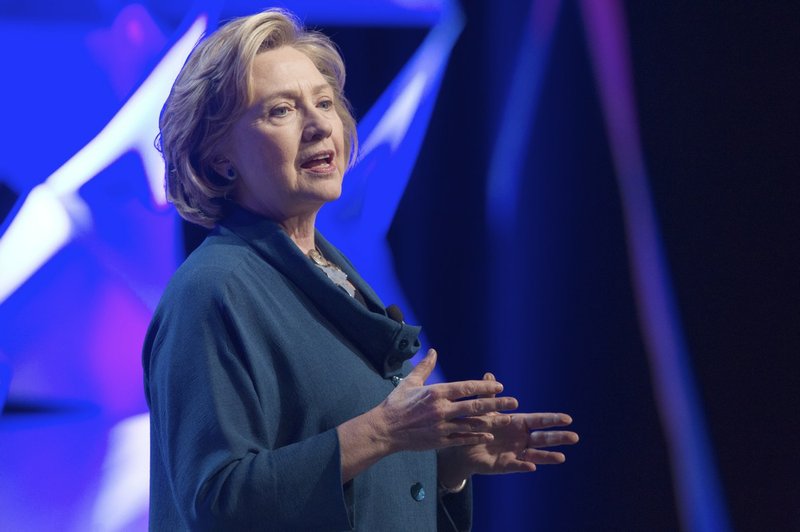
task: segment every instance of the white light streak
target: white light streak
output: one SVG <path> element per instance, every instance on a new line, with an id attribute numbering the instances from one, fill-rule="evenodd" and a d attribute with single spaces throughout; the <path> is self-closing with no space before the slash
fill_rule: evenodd
<path id="1" fill-rule="evenodd" d="M 43 182 L 31 191 L 0 241 L 0 304 L 4 301 L 36 271 L 75 236 L 77 228 L 89 229 L 91 225 L 89 210 L 78 195 L 78 190 L 127 151 L 136 151 L 141 157 L 154 203 L 162 207 L 166 205 L 163 164 L 153 142 L 157 132 L 159 111 L 168 95 L 173 82 L 191 50 L 207 26 L 207 16 L 199 17 L 167 53 L 140 87 L 96 137 Z"/>

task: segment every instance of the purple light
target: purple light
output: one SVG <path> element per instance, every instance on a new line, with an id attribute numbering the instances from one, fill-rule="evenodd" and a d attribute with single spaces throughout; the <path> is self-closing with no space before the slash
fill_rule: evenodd
<path id="1" fill-rule="evenodd" d="M 86 36 L 87 46 L 97 61 L 108 74 L 114 92 L 119 98 L 124 98 L 144 76 L 146 67 L 163 49 L 168 40 L 159 29 L 147 10 L 139 4 L 131 4 L 124 7 L 114 20 L 111 28 L 95 30 Z"/>
<path id="2" fill-rule="evenodd" d="M 695 531 L 720 531 L 731 530 L 714 465 L 700 404 L 697 397 L 688 361 L 689 357 L 672 291 L 669 273 L 661 243 L 656 214 L 650 197 L 644 160 L 640 143 L 627 45 L 624 14 L 618 1 L 601 2 L 582 0 L 581 5 L 588 40 L 622 199 L 629 254 L 640 323 L 645 339 L 663 430 L 668 443 L 678 505 L 684 529 Z"/>
<path id="3" fill-rule="evenodd" d="M 12 375 L 12 370 L 10 362 L 1 350 L 0 352 L 0 413 L 2 411 L 7 395 Z"/>

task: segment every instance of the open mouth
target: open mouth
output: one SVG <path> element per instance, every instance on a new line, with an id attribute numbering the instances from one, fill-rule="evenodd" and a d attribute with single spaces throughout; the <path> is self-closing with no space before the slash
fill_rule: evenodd
<path id="1" fill-rule="evenodd" d="M 329 168 L 333 162 L 333 152 L 329 151 L 325 151 L 313 155 L 299 166 L 305 169 L 312 169 L 320 170 Z"/>

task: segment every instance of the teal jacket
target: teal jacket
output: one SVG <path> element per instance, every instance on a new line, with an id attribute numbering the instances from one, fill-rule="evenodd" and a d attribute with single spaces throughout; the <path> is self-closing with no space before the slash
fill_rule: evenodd
<path id="1" fill-rule="evenodd" d="M 408 360 L 419 348 L 419 328 L 389 319 L 383 303 L 339 251 L 317 233 L 317 244 L 323 254 L 342 268 L 367 301 L 365 306 L 336 286 L 294 244 L 276 223 L 240 209 L 234 209 L 177 271 L 159 303 L 145 339 L 143 354 L 146 394 L 151 413 L 151 461 L 150 530 L 401 531 L 469 530 L 471 522 L 471 490 L 442 497 L 437 495 L 436 452 L 401 452 L 386 457 L 343 486 L 336 426 L 375 407 L 393 390 L 393 377 L 406 375 L 411 368 Z"/>

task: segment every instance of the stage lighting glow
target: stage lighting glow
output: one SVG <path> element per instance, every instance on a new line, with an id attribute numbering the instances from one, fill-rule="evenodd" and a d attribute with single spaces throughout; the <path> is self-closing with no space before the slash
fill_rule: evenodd
<path id="1" fill-rule="evenodd" d="M 690 367 L 689 354 L 671 284 L 670 276 L 657 220 L 657 214 L 651 198 L 645 162 L 640 140 L 623 9 L 619 2 L 611 1 L 601 5 L 590 0 L 583 0 L 581 4 L 592 59 L 620 189 L 640 324 L 645 340 L 664 434 L 667 439 L 680 517 L 686 530 L 709 532 L 722 532 L 730 529 L 723 496 L 715 469 L 704 419 Z"/>
<path id="2" fill-rule="evenodd" d="M 172 229 L 161 214 L 153 216 L 151 205 L 167 216 L 163 161 L 153 146 L 159 111 L 185 58 L 206 29 L 215 23 L 214 17 L 203 14 L 194 19 L 145 80 L 100 132 L 63 165 L 30 192 L 0 241 L 0 304 L 8 304 L 8 298 L 61 250 L 76 251 L 103 274 L 112 277 L 109 287 L 97 280 L 99 297 L 110 310 L 107 336 L 95 342 L 90 353 L 66 351 L 97 371 L 87 381 L 124 366 L 119 347 L 108 341 L 117 326 L 127 331 L 135 330 L 141 313 L 152 308 L 152 298 L 141 295 L 158 287 L 158 283 L 142 283 L 128 255 L 161 248 L 151 242 L 139 242 L 146 236 L 166 239 L 152 227 Z M 457 5 L 449 0 L 323 3 L 313 20 L 377 23 L 381 20 L 431 27 L 429 34 L 395 80 L 387 88 L 358 126 L 361 139 L 365 139 L 358 165 L 347 175 L 341 200 L 324 208 L 319 218 L 320 229 L 349 255 L 385 301 L 400 305 L 409 321 L 416 322 L 396 277 L 386 236 L 419 152 L 450 54 L 464 23 Z M 74 484 L 74 493 L 62 493 L 51 501 L 52 515 L 60 514 L 63 529 L 130 530 L 146 527 L 149 471 L 147 413 L 124 419 L 107 405 L 108 397 L 97 398 L 95 389 L 106 390 L 120 380 L 119 370 L 106 383 L 90 383 L 91 391 L 80 390 L 91 401 L 96 399 L 107 417 L 93 420 L 103 435 L 108 434 L 107 445 L 92 457 L 91 467 L 75 473 L 66 462 L 56 474 Z M 109 198 L 104 178 L 95 177 L 128 152 L 136 152 L 143 166 L 151 206 L 124 196 L 135 188 L 113 182 L 120 197 Z M 102 223 L 109 218 L 107 203 L 127 209 L 111 220 L 124 224 L 131 213 L 152 226 L 148 234 L 135 222 L 121 228 Z M 3 455 L 20 456 L 28 450 L 24 436 L 17 434 L 2 447 Z M 27 506 L 6 502 L 4 511 L 10 522 L 22 522 Z M 70 430 L 65 420 L 60 428 L 79 444 L 84 435 Z M 40 480 L 33 478 L 21 482 L 25 489 L 40 491 Z M 301 15 L 313 2 L 290 5 Z M 19 265 L 13 277 L 5 275 L 14 261 Z M 360 4 L 361 10 L 343 8 L 343 4 Z M 81 506 L 93 500 L 90 516 Z M 53 430 L 41 427 L 42 441 Z M 258 8 L 247 3 L 241 10 L 251 12 Z M 92 433 L 93 442 L 103 442 L 102 436 Z M 23 464 L 10 476 L 19 479 Z M 129 305 L 127 319 L 120 305 Z M 79 233 L 84 237 L 68 246 Z M 141 215 L 143 209 L 157 221 Z M 132 173 L 131 179 L 140 179 L 140 173 Z M 80 304 L 71 300 L 63 305 Z"/>
<path id="3" fill-rule="evenodd" d="M 60 196 L 49 184 L 45 183 L 36 187 L 30 192 L 0 241 L 0 302 L 6 299 L 13 291 L 36 271 L 72 237 L 74 227 L 86 224 L 89 220 L 88 211 L 79 199 L 73 195 Z M 67 208 L 67 203 L 72 206 L 72 212 L 79 213 L 79 220 L 84 224 L 74 223 Z"/>
<path id="4" fill-rule="evenodd" d="M 528 141 L 531 128 L 534 123 L 546 65 L 550 57 L 549 51 L 560 6 L 560 0 L 545 2 L 535 2 L 532 7 L 530 21 L 523 35 L 500 125 L 499 131 L 490 162 L 487 183 L 487 219 L 491 232 L 497 235 L 507 234 L 517 217 L 517 200 L 522 177 L 524 173 L 522 167 L 525 150 L 524 144 Z"/>
<path id="5" fill-rule="evenodd" d="M 127 530 L 147 513 L 149 486 L 149 415 L 143 414 L 125 419 L 109 431 L 108 447 L 102 469 L 99 493 L 94 505 L 92 517 L 93 530 L 102 531 Z"/>
<path id="6" fill-rule="evenodd" d="M 189 52 L 207 26 L 207 18 L 203 16 L 198 18 L 185 34 L 181 37 L 134 94 L 100 133 L 41 184 L 32 190 L 0 240 L 0 271 L 4 272 L 0 280 L 0 304 L 71 239 L 75 226 L 86 226 L 89 221 L 88 210 L 78 196 L 79 189 L 106 167 L 126 152 L 134 149 L 141 155 L 147 174 L 147 179 L 154 203 L 162 207 L 167 206 L 164 188 L 163 165 L 152 143 L 158 130 L 157 120 L 158 111 L 169 93 L 170 87 Z M 75 212 L 81 212 L 76 219 Z"/>
<path id="7" fill-rule="evenodd" d="M 404 137 L 416 112 L 426 84 L 426 73 L 418 72 L 393 103 L 361 146 L 361 157 L 367 156 L 378 144 L 388 142 L 393 152 L 396 149 Z"/>

